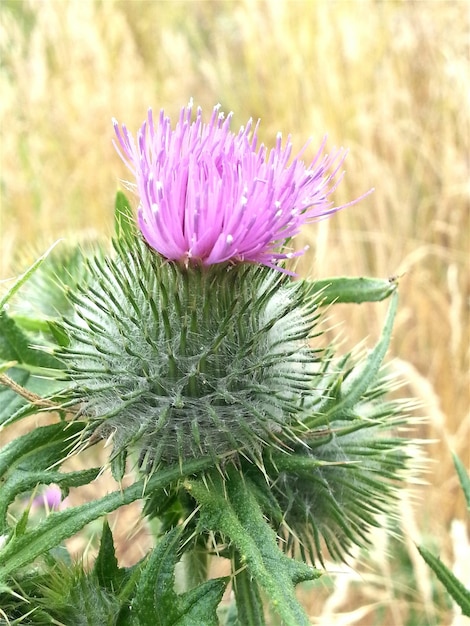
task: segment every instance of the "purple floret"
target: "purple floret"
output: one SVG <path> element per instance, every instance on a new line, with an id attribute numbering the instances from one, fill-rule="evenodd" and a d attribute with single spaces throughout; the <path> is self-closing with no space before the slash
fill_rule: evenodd
<path id="1" fill-rule="evenodd" d="M 252 120 L 235 135 L 230 129 L 232 114 L 225 117 L 217 105 L 208 124 L 203 123 L 201 108 L 197 109 L 195 121 L 191 121 L 193 108 L 191 103 L 182 110 L 176 127 L 172 129 L 170 120 L 161 110 L 157 126 L 150 111 L 138 134 L 136 143 L 126 126 L 113 121 L 118 142 L 115 147 L 135 177 L 139 196 L 138 223 L 144 238 L 149 245 L 167 259 L 195 265 L 209 265 L 227 262 L 253 262 L 284 270 L 278 265 L 279 261 L 301 255 L 305 251 L 291 252 L 286 247 L 287 242 L 298 233 L 303 224 L 328 216 L 342 207 L 334 207 L 329 197 L 342 178 L 341 167 L 347 153 L 341 148 L 331 155 L 323 155 L 325 140 L 308 168 L 300 158 L 302 152 L 289 163 L 293 146 L 289 136 L 283 148 L 281 134 L 277 136 L 275 147 L 269 151 L 264 145 L 257 146 L 258 123 L 253 129 Z"/>

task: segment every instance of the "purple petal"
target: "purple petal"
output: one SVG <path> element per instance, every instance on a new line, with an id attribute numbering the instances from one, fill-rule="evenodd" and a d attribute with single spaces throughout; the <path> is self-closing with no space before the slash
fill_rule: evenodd
<path id="1" fill-rule="evenodd" d="M 262 144 L 257 150 L 259 121 L 252 132 L 252 119 L 235 135 L 230 129 L 232 113 L 225 118 L 217 104 L 207 125 L 203 121 L 202 112 L 199 108 L 192 123 L 192 102 L 181 111 L 176 127 L 172 129 L 170 119 L 161 111 L 155 126 L 151 108 L 135 142 L 126 127 L 113 120 L 117 141 L 114 145 L 123 160 L 135 176 L 140 200 L 138 224 L 144 238 L 151 247 L 168 259 L 205 265 L 227 262 L 256 262 L 284 271 L 278 264 L 282 260 L 301 255 L 303 251 L 293 253 L 286 249 L 286 242 L 296 235 L 304 224 L 326 217 L 339 210 L 329 198 L 343 177 L 341 170 L 347 152 L 341 149 L 330 155 L 324 155 L 325 138 L 308 168 L 300 158 L 308 144 L 291 160 L 292 144 L 289 136 L 283 147 L 281 133 L 277 135 L 275 146 L 269 152 Z"/>

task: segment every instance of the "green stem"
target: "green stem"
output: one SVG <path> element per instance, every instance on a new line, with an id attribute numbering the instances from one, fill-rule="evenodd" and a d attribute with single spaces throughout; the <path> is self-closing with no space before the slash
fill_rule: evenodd
<path id="1" fill-rule="evenodd" d="M 263 605 L 258 585 L 255 581 L 245 565 L 241 561 L 239 554 L 236 551 L 233 561 L 234 577 L 233 584 L 238 616 L 238 624 L 245 626 L 264 626 L 265 624 Z"/>
<path id="2" fill-rule="evenodd" d="M 225 480 L 217 470 L 205 475 L 205 480 L 186 481 L 185 487 L 200 505 L 200 523 L 202 527 L 226 537 L 240 556 L 240 563 L 245 564 L 250 580 L 242 580 L 242 588 L 252 580 L 261 588 L 286 626 L 309 626 L 308 618 L 296 597 L 294 588 L 297 583 L 318 577 L 318 573 L 313 568 L 292 559 L 283 554 L 279 547 L 276 534 L 265 518 L 255 495 L 256 491 L 251 482 L 233 467 L 227 466 Z M 252 602 L 253 607 L 248 607 L 249 617 L 254 616 L 251 610 L 258 601 L 254 595 L 250 601 L 248 595 L 246 600 Z M 245 622 L 252 625 L 257 622 Z"/>

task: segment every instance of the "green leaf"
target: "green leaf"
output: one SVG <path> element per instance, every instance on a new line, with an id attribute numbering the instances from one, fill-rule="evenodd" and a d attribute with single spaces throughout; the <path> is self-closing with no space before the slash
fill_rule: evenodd
<path id="1" fill-rule="evenodd" d="M 14 501 L 17 496 L 35 489 L 40 484 L 48 485 L 55 484 L 65 491 L 72 487 L 78 487 L 92 482 L 99 474 L 101 468 L 91 468 L 91 469 L 75 471 L 66 473 L 49 471 L 32 471 L 16 470 L 2 486 L 0 497 L 0 533 L 7 529 L 6 520 L 9 505 Z"/>
<path id="2" fill-rule="evenodd" d="M 32 317 L 20 314 L 13 312 L 12 316 L 15 322 L 22 330 L 27 331 L 33 333 L 37 335 L 41 333 L 46 334 L 51 333 L 50 325 L 53 320 L 50 320 L 46 318 Z"/>
<path id="3" fill-rule="evenodd" d="M 15 439 L 0 449 L 0 478 L 5 478 L 19 467 L 30 470 L 40 470 L 45 469 L 59 459 L 64 458 L 72 449 L 79 434 L 84 427 L 84 423 L 76 422 L 71 423 L 60 422 L 35 429 L 24 435 Z"/>
<path id="4" fill-rule="evenodd" d="M 299 582 L 316 578 L 320 575 L 315 569 L 284 555 L 279 548 L 276 535 L 267 523 L 252 491 L 249 479 L 240 475 L 236 470 L 229 471 L 229 478 L 225 481 L 216 473 L 211 474 L 212 482 L 208 485 L 202 481 L 193 481 L 187 484 L 187 488 L 201 506 L 200 523 L 205 528 L 228 537 L 239 554 L 241 563 L 245 565 L 256 583 L 265 591 L 274 608 L 283 620 L 286 626 L 307 626 L 309 621 L 300 603 L 296 599 L 294 586 Z"/>
<path id="5" fill-rule="evenodd" d="M 177 595 L 174 589 L 175 577 L 175 568 L 179 554 L 179 547 L 182 528 L 178 527 L 166 534 L 150 556 L 140 578 L 132 605 L 132 612 L 135 617 L 135 624 L 139 626 L 193 626 L 197 624 L 203 626 L 218 626 L 218 619 L 216 611 L 226 587 L 229 578 L 222 578 L 210 580 L 183 594 Z"/>
<path id="6" fill-rule="evenodd" d="M 353 406 L 367 390 L 376 378 L 388 349 L 390 342 L 396 313 L 398 304 L 398 293 L 394 292 L 390 304 L 380 340 L 369 354 L 362 367 L 355 368 L 350 376 L 344 382 L 342 390 L 349 406 Z"/>
<path id="7" fill-rule="evenodd" d="M 334 303 L 355 303 L 374 302 L 383 300 L 390 296 L 397 288 L 397 284 L 396 279 L 379 279 L 367 277 L 349 278 L 351 277 L 340 277 L 331 279 L 317 280 L 310 283 L 311 287 L 311 293 L 319 293 L 319 303 L 324 306 Z"/>
<path id="8" fill-rule="evenodd" d="M 132 612 L 135 617 L 136 626 L 145 626 L 157 623 L 161 624 L 174 623 L 177 614 L 176 595 L 174 588 L 175 576 L 174 571 L 178 555 L 181 528 L 176 528 L 165 535 L 151 554 L 142 572 L 132 604 Z M 158 594 L 158 603 L 156 597 Z"/>
<path id="9" fill-rule="evenodd" d="M 53 339 L 57 344 L 57 345 L 61 347 L 68 346 L 70 342 L 69 336 L 68 335 L 61 325 L 55 321 L 51 320 L 47 322 L 48 329 Z"/>
<path id="10" fill-rule="evenodd" d="M 74 242 L 68 242 L 52 253 L 23 287 L 20 294 L 12 300 L 9 306 L 9 313 L 21 328 L 25 330 L 35 338 L 35 342 L 43 343 L 45 339 L 54 341 L 56 338 L 53 327 L 49 326 L 63 317 L 67 318 L 73 315 L 73 305 L 68 296 L 69 289 L 86 288 L 92 278 L 88 263 L 91 258 L 97 257 L 102 258 L 106 248 L 97 240 L 80 243 Z"/>
<path id="11" fill-rule="evenodd" d="M 32 371 L 37 371 L 38 368 L 53 369 L 63 369 L 63 365 L 60 360 L 48 353 L 44 350 L 31 347 L 30 340 L 11 317 L 8 316 L 5 310 L 0 310 L 0 359 L 6 361 L 15 361 L 25 367 Z"/>
<path id="12" fill-rule="evenodd" d="M 204 583 L 180 596 L 181 617 L 175 622 L 175 626 L 194 626 L 196 623 L 204 626 L 218 626 L 219 622 L 216 610 L 221 600 L 229 579 L 229 577 L 208 580 Z M 153 626 L 154 622 L 148 625 Z"/>
<path id="13" fill-rule="evenodd" d="M 63 371 L 63 362 L 39 347 L 33 347 L 29 338 L 18 325 L 14 319 L 8 316 L 5 310 L 0 310 L 0 362 L 4 361 L 0 368 L 0 427 L 26 416 L 36 413 L 39 409 L 54 408 L 48 400 L 69 384 L 59 380 L 57 374 Z"/>
<path id="14" fill-rule="evenodd" d="M 459 479 L 460 484 L 462 488 L 465 498 L 468 510 L 470 511 L 470 478 L 463 464 L 457 455 L 453 453 L 453 457 L 454 465 L 456 469 Z"/>
<path id="15" fill-rule="evenodd" d="M 0 300 L 0 312 L 5 305 L 15 294 L 21 287 L 32 275 L 38 269 L 48 256 L 55 247 L 61 240 L 58 240 L 40 257 L 35 262 L 28 270 L 21 275 L 19 277 L 12 286 Z"/>
<path id="16" fill-rule="evenodd" d="M 347 418 L 349 412 L 360 400 L 377 378 L 384 358 L 387 352 L 390 343 L 398 301 L 398 294 L 396 291 L 392 297 L 380 340 L 370 352 L 365 360 L 354 367 L 338 388 L 338 396 L 331 396 L 331 399 L 327 400 L 331 407 L 331 412 L 329 416 L 329 421 Z M 321 411 L 326 414 L 326 409 L 322 407 Z"/>
<path id="17" fill-rule="evenodd" d="M 445 587 L 447 591 L 462 610 L 463 615 L 470 617 L 470 592 L 442 562 L 438 557 L 436 557 L 430 552 L 422 546 L 417 546 L 419 552 L 425 561 L 434 572 Z"/>
<path id="18" fill-rule="evenodd" d="M 29 517 L 29 508 L 23 511 L 20 518 L 17 523 L 15 527 L 14 532 L 16 537 L 20 537 L 24 535 L 26 531 Z"/>
<path id="19" fill-rule="evenodd" d="M 115 201 L 114 224 L 116 237 L 119 239 L 122 238 L 134 237 L 136 231 L 134 214 L 130 203 L 124 193 L 119 190 L 116 195 Z"/>
<path id="20" fill-rule="evenodd" d="M 126 573 L 124 569 L 118 567 L 118 562 L 115 553 L 114 542 L 112 532 L 106 519 L 103 524 L 103 529 L 101 539 L 99 552 L 96 558 L 93 571 L 96 576 L 100 586 L 115 594 L 119 589 L 123 581 L 126 577 Z"/>
<path id="21" fill-rule="evenodd" d="M 123 448 L 122 450 L 118 450 L 112 457 L 110 461 L 111 468 L 111 472 L 113 477 L 116 482 L 120 482 L 124 476 L 126 469 L 127 449 Z"/>
<path id="22" fill-rule="evenodd" d="M 66 473 L 62 473 L 50 468 L 55 466 L 59 460 L 65 459 L 74 446 L 78 436 L 83 428 L 83 424 L 77 423 L 68 424 L 61 422 L 36 429 L 12 441 L 0 450 L 0 478 L 2 482 L 2 487 L 0 491 L 0 532 L 7 531 L 7 512 L 10 505 L 18 495 L 35 489 L 38 484 L 58 484 L 64 492 L 70 488 L 89 483 L 96 478 L 99 468 Z"/>
<path id="23" fill-rule="evenodd" d="M 133 566 L 125 570 L 126 577 L 121 587 L 116 595 L 119 602 L 120 602 L 121 608 L 115 622 L 113 622 L 113 626 L 132 626 L 131 609 L 132 600 L 135 594 L 135 590 L 137 585 L 140 580 L 142 570 L 146 562 L 145 558 Z"/>
<path id="24" fill-rule="evenodd" d="M 263 604 L 258 585 L 253 579 L 248 569 L 243 567 L 238 554 L 235 557 L 235 569 L 238 573 L 234 578 L 233 583 L 235 596 L 237 600 L 236 605 L 236 609 L 237 617 L 234 621 L 237 626 L 263 626 L 266 624 L 264 615 Z"/>
<path id="25" fill-rule="evenodd" d="M 19 537 L 13 535 L 0 552 L 0 583 L 5 582 L 9 575 L 18 568 L 30 563 L 40 555 L 50 550 L 79 531 L 88 523 L 122 506 L 127 505 L 153 491 L 167 487 L 174 481 L 182 477 L 196 473 L 213 465 L 213 460 L 208 456 L 179 465 L 178 464 L 156 473 L 149 478 L 142 479 L 125 489 L 115 491 L 101 498 L 76 507 L 71 507 L 62 511 L 54 512 L 36 526 Z"/>
<path id="26" fill-rule="evenodd" d="M 0 377 L 0 430 L 10 424 L 19 419 L 36 413 L 41 409 L 53 410 L 53 407 L 48 405 L 47 399 L 50 400 L 64 388 L 64 382 L 57 380 L 36 375 L 25 369 L 18 367 L 14 367 L 8 370 L 9 381 L 15 383 L 35 397 L 40 402 L 30 402 L 5 383 L 5 378 Z M 46 400 L 41 403 L 41 399 Z"/>

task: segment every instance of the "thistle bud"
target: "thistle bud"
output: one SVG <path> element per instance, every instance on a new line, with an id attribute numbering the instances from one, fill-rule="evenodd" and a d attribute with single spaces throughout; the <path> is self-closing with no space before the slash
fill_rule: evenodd
<path id="1" fill-rule="evenodd" d="M 71 343 L 60 350 L 73 384 L 74 399 L 96 427 L 94 438 L 112 436 L 115 450 L 138 448 L 141 464 L 145 461 L 149 469 L 160 463 L 182 460 L 199 455 L 211 455 L 216 458 L 236 452 L 255 459 L 264 444 L 287 445 L 317 373 L 318 354 L 307 344 L 318 318 L 315 297 L 306 293 L 302 282 L 293 282 L 287 275 L 262 266 L 247 264 L 187 268 L 165 260 L 139 241 L 132 243 L 116 242 L 116 258 L 95 259 L 89 262 L 91 279 L 85 288 L 69 294 L 74 303 L 75 317 L 63 323 Z"/>

